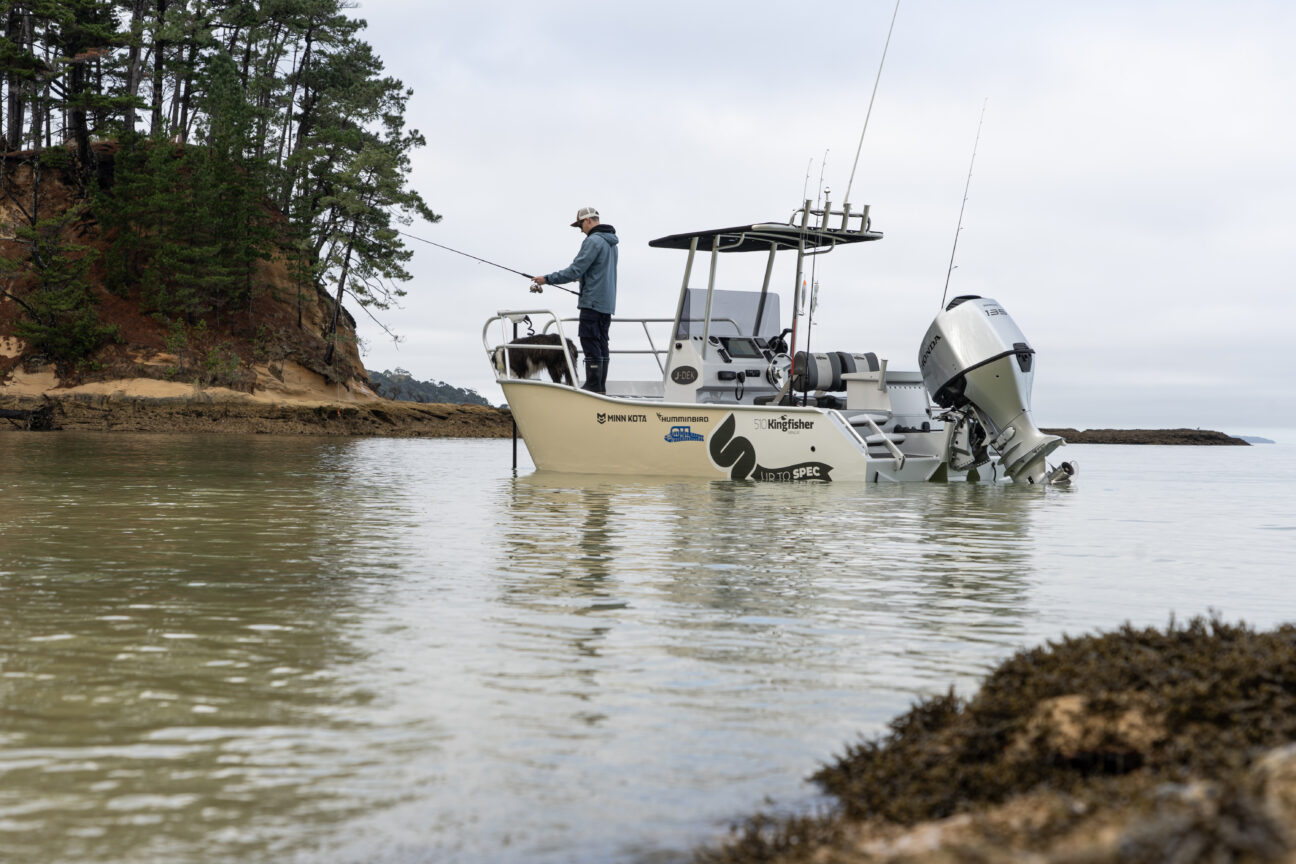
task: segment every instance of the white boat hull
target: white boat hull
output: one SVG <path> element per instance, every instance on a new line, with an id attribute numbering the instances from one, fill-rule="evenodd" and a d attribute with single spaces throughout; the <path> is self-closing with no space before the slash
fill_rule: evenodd
<path id="1" fill-rule="evenodd" d="M 938 456 L 874 457 L 863 439 L 838 412 L 819 408 L 675 403 L 604 396 L 552 383 L 523 379 L 506 379 L 499 381 L 536 468 L 545 471 L 643 476 L 684 476 L 708 479 L 899 482 L 930 480 L 942 463 Z"/>

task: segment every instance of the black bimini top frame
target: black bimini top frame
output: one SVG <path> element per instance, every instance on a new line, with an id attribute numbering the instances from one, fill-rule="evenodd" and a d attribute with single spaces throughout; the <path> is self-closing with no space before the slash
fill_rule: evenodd
<path id="1" fill-rule="evenodd" d="M 650 241 L 648 245 L 655 248 L 708 251 L 714 248 L 720 252 L 768 252 L 774 249 L 826 250 L 839 245 L 882 239 L 882 232 L 869 230 L 837 229 L 810 225 L 805 227 L 786 223 L 757 223 L 749 225 L 671 235 Z"/>
<path id="2" fill-rule="evenodd" d="M 710 268 L 708 278 L 701 349 L 704 360 L 708 349 L 713 297 L 716 285 L 716 267 L 719 253 L 740 252 L 765 252 L 768 256 L 753 333 L 760 332 L 775 258 L 779 251 L 796 251 L 796 271 L 793 289 L 793 309 L 800 308 L 803 262 L 806 257 L 830 252 L 838 246 L 882 239 L 882 231 L 872 231 L 867 204 L 859 213 L 852 212 L 849 204 L 835 211 L 827 200 L 821 209 L 815 209 L 807 199 L 788 222 L 772 222 L 672 235 L 649 241 L 649 247 L 686 250 L 688 255 L 675 316 L 675 338 L 681 338 L 681 326 L 694 259 L 698 252 L 710 253 Z"/>

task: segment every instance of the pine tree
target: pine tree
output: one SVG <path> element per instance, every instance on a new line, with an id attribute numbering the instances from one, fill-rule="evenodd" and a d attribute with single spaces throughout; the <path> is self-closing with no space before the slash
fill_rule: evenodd
<path id="1" fill-rule="evenodd" d="M 110 288 L 120 294 L 139 297 L 146 310 L 195 321 L 207 316 L 233 324 L 235 312 L 251 306 L 258 263 L 280 247 L 317 288 L 329 288 L 340 303 L 349 295 L 362 305 L 384 308 L 402 294 L 410 255 L 397 228 L 414 218 L 439 219 L 409 184 L 410 154 L 425 143 L 419 132 L 404 128 L 409 91 L 397 79 L 384 75 L 381 61 L 360 37 L 365 23 L 349 16 L 342 0 L 0 0 L 0 131 L 8 148 L 39 148 L 71 140 L 76 174 L 103 183 L 93 194 L 93 210 L 111 244 L 104 260 Z M 109 136 L 119 141 L 113 160 L 96 173 L 95 138 Z M 272 229 L 266 202 L 276 203 L 289 221 Z M 32 194 L 31 225 L 38 217 L 39 192 Z"/>
<path id="2" fill-rule="evenodd" d="M 89 247 L 65 242 L 64 237 L 69 228 L 85 217 L 84 206 L 70 209 L 58 215 L 15 227 L 15 240 L 26 249 L 25 254 L 12 258 L 0 257 L 0 279 L 6 287 L 3 292 L 18 303 L 24 313 L 14 332 L 38 352 L 57 362 L 65 371 L 89 357 L 106 342 L 116 337 L 117 328 L 100 323 L 93 294 L 87 276 L 96 256 Z"/>

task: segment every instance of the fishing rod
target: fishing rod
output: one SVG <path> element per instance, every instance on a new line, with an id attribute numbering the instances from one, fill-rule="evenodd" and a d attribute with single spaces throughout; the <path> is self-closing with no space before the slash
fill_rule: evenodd
<path id="1" fill-rule="evenodd" d="M 402 235 L 432 245 L 439 248 L 515 274 L 534 281 L 536 277 L 483 258 L 426 239 L 403 231 L 396 231 Z M 578 291 L 550 283 L 546 283 L 575 295 L 579 295 Z M 536 285 L 533 290 L 541 286 Z"/>
<path id="2" fill-rule="evenodd" d="M 988 101 L 988 96 L 983 104 L 969 167 L 969 171 L 965 187 L 965 191 L 960 210 L 959 218 L 953 243 L 947 276 L 941 302 L 941 308 L 944 308 L 950 280 L 954 266 L 955 254 L 959 237 L 961 232 L 965 206 L 967 201 L 976 153 L 983 122 L 986 105 Z"/>
<path id="3" fill-rule="evenodd" d="M 860 137 L 855 158 L 843 201 L 844 207 L 849 208 L 849 199 L 863 142 L 874 103 L 892 33 L 900 4 L 900 0 L 896 0 L 896 3 L 878 69 Z"/>

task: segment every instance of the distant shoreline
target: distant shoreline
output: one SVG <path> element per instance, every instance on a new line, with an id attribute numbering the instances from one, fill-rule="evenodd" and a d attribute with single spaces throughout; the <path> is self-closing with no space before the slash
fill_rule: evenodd
<path id="1" fill-rule="evenodd" d="M 508 408 L 463 404 L 419 403 L 378 399 L 341 403 L 296 400 L 274 401 L 207 394 L 168 397 L 88 394 L 6 396 L 0 391 L 0 432 L 27 428 L 69 431 L 184 433 L 204 432 L 334 436 L 507 438 L 513 434 L 512 415 Z M 1101 429 L 1045 428 L 1043 433 L 1059 435 L 1072 444 L 1250 446 L 1247 441 L 1217 431 L 1196 429 Z"/>
<path id="2" fill-rule="evenodd" d="M 58 395 L 48 394 L 37 396 L 0 396 L 0 432 L 31 428 L 58 431 L 134 431 L 138 433 L 249 433 L 283 435 L 369 435 L 393 438 L 507 438 L 513 434 L 512 414 L 507 408 L 473 405 L 406 402 L 378 399 L 347 403 L 311 402 L 272 402 L 249 399 L 225 399 L 208 394 L 159 398 L 153 396 L 77 394 Z M 1249 447 L 1247 441 L 1209 429 L 1043 429 L 1047 435 L 1060 435 L 1072 444 L 1190 444 L 1194 446 Z"/>
<path id="3" fill-rule="evenodd" d="M 1072 444 L 1176 445 L 1235 446 L 1250 446 L 1249 442 L 1217 431 L 1185 428 L 1169 429 L 1090 429 L 1081 431 L 1071 428 L 1051 428 L 1040 430 L 1047 434 L 1059 435 Z"/>
<path id="4" fill-rule="evenodd" d="M 512 417 L 506 409 L 477 405 L 415 403 L 376 399 L 346 403 L 110 395 L 76 394 L 60 397 L 46 396 L 0 397 L 0 432 L 30 428 L 57 431 L 308 435 L 327 436 L 505 438 L 512 434 Z M 3 416 L 25 412 L 29 418 Z"/>

